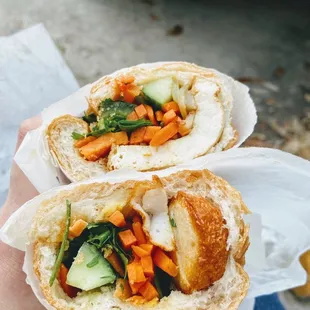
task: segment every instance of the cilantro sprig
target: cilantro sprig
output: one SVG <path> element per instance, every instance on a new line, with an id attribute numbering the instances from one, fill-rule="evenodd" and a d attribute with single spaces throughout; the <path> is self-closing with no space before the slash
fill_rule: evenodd
<path id="1" fill-rule="evenodd" d="M 66 199 L 66 224 L 64 233 L 63 238 L 60 249 L 57 256 L 56 261 L 53 268 L 51 276 L 49 282 L 50 286 L 52 286 L 59 271 L 61 264 L 62 263 L 66 247 L 67 247 L 68 240 L 68 236 L 71 219 L 71 204 L 68 199 L 67 201 Z"/>

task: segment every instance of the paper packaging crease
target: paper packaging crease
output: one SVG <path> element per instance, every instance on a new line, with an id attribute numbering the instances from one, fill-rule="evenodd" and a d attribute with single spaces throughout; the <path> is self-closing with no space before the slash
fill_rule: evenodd
<path id="1" fill-rule="evenodd" d="M 184 165 L 156 172 L 143 173 L 132 171 L 117 171 L 109 173 L 101 178 L 52 189 L 26 203 L 10 217 L 0 232 L 1 240 L 23 251 L 27 250 L 23 269 L 27 276 L 27 282 L 32 288 L 42 304 L 48 309 L 52 309 L 43 297 L 36 278 L 33 272 L 31 245 L 27 245 L 27 234 L 32 218 L 36 211 L 36 206 L 42 201 L 62 190 L 68 190 L 79 185 L 98 181 L 119 182 L 129 179 L 144 179 L 149 178 L 154 174 L 164 176 L 185 169 L 202 169 L 207 168 L 224 178 L 241 192 L 244 201 L 253 213 L 245 218 L 246 222 L 251 223 L 250 232 L 250 241 L 252 242 L 246 255 L 246 270 L 250 277 L 250 287 L 247 298 L 250 300 L 257 296 L 287 289 L 302 284 L 306 281 L 306 273 L 301 266 L 298 260 L 299 255 L 310 247 L 310 210 L 309 206 L 310 166 L 309 162 L 295 156 L 276 150 L 260 148 L 237 148 L 223 152 L 209 155 L 207 159 L 199 158 L 195 160 L 189 165 Z"/>
<path id="2" fill-rule="evenodd" d="M 44 110 L 42 114 L 43 124 L 33 132 L 28 133 L 27 137 L 15 156 L 14 160 L 40 193 L 61 184 L 67 184 L 66 180 L 60 180 L 59 169 L 57 170 L 55 163 L 53 165 L 44 137 L 44 133 L 47 127 L 53 119 L 62 115 L 69 114 L 76 116 L 81 116 L 88 106 L 86 98 L 89 94 L 92 84 L 88 84 L 70 96 L 59 101 Z M 234 147 L 240 146 L 253 131 L 257 118 L 255 107 L 253 102 L 250 96 L 248 87 L 234 80 L 230 77 L 215 70 L 212 70 L 223 79 L 224 87 L 230 88 L 233 98 L 232 122 L 239 134 L 238 141 Z M 161 63 L 143 64 L 139 65 L 142 67 L 154 67 L 164 63 L 160 62 Z M 118 71 L 126 71 L 126 68 Z M 207 158 L 208 154 L 201 158 Z M 115 71 L 112 75 L 116 75 Z M 40 170 L 40 174 L 36 173 Z"/>

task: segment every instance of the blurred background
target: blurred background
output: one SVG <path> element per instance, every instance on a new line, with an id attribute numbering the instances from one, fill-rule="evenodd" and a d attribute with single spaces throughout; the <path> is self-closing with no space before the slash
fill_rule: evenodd
<path id="1" fill-rule="evenodd" d="M 262 146 L 279 148 L 310 160 L 310 1 L 241 1 L 223 2 L 219 1 L 133 0 L 56 0 L 52 1 L 32 0 L 0 0 L 0 36 L 7 36 L 38 23 L 43 23 L 64 59 L 81 86 L 117 69 L 139 63 L 166 60 L 182 60 L 196 63 L 202 66 L 215 68 L 235 78 L 249 86 L 258 111 L 258 122 L 254 134 L 246 141 L 245 146 Z M 42 101 L 15 114 L 13 122 L 6 122 L 3 115 L 9 107 L 9 102 L 0 102 L 0 132 L 1 137 L 0 162 L 0 206 L 4 201 L 7 193 L 9 173 L 18 125 L 21 120 L 38 113 L 52 102 Z M 309 304 L 304 302 L 294 303 L 295 297 L 283 294 L 281 298 L 289 302 L 293 300 L 288 309 L 309 308 Z"/>

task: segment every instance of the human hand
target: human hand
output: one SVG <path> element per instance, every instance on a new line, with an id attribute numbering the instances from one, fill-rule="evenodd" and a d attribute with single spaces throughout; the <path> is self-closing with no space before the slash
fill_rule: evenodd
<path id="1" fill-rule="evenodd" d="M 24 258 L 24 252 L 20 251 L 0 242 L 0 276 L 1 280 L 0 287 L 0 309 L 13 310 L 31 310 L 44 309 L 42 305 L 38 302 L 29 285 L 26 284 L 25 279 L 25 275 L 22 269 Z M 2 226 L 12 213 L 15 211 L 27 201 L 38 195 L 37 191 L 13 160 L 11 171 L 10 185 L 7 200 L 1 209 L 0 226 Z M 19 130 L 16 148 L 17 151 L 27 132 L 40 126 L 41 122 L 41 116 L 37 116 L 23 122 Z"/>

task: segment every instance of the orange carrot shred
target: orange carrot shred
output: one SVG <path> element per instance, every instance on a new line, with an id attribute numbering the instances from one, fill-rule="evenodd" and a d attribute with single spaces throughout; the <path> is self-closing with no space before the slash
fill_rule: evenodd
<path id="1" fill-rule="evenodd" d="M 132 232 L 132 231 L 128 229 L 128 230 L 121 231 L 118 235 L 121 242 L 124 248 L 127 250 L 134 244 L 138 241 Z"/>
<path id="2" fill-rule="evenodd" d="M 109 133 L 106 134 L 101 136 L 95 140 L 87 144 L 79 149 L 79 151 L 84 158 L 90 161 L 95 161 L 102 157 L 106 156 L 110 151 L 112 146 L 112 144 L 123 145 L 129 144 L 128 143 L 128 137 L 126 132 L 122 131 L 121 132 Z"/>
<path id="3" fill-rule="evenodd" d="M 86 137 L 82 139 L 78 140 L 74 143 L 74 146 L 78 148 L 82 147 L 88 144 L 88 143 L 93 141 L 97 139 L 97 137 L 91 136 L 87 137 Z"/>
<path id="4" fill-rule="evenodd" d="M 135 111 L 138 117 L 138 118 L 142 118 L 146 116 L 147 115 L 147 111 L 144 105 L 142 104 L 141 104 L 135 108 Z"/>
<path id="5" fill-rule="evenodd" d="M 144 106 L 147 112 L 147 115 L 149 119 L 155 126 L 158 125 L 158 124 L 155 117 L 154 112 L 151 106 L 145 104 Z"/>
<path id="6" fill-rule="evenodd" d="M 80 236 L 81 234 L 87 226 L 88 224 L 87 222 L 81 219 L 78 219 L 73 225 L 69 227 L 69 233 L 70 237 L 74 238 Z"/>
<path id="7" fill-rule="evenodd" d="M 154 248 L 154 245 L 152 244 L 139 244 L 139 246 L 143 249 L 144 249 L 150 256 Z"/>
<path id="8" fill-rule="evenodd" d="M 165 125 L 166 125 L 175 120 L 177 116 L 175 112 L 172 110 L 170 110 L 166 112 L 163 116 L 163 120 L 162 120 L 164 124 Z"/>
<path id="9" fill-rule="evenodd" d="M 149 253 L 140 247 L 138 246 L 133 245 L 132 248 L 133 252 L 139 257 L 148 256 L 149 254 Z"/>
<path id="10" fill-rule="evenodd" d="M 118 278 L 116 282 L 116 288 L 114 294 L 114 296 L 124 301 L 132 296 L 132 292 L 130 287 L 128 281 L 125 279 Z"/>
<path id="11" fill-rule="evenodd" d="M 141 264 L 138 262 L 135 261 L 127 265 L 127 272 L 130 285 L 131 284 L 145 282 L 146 280 Z"/>
<path id="12" fill-rule="evenodd" d="M 133 231 L 139 245 L 140 244 L 145 244 L 147 242 L 145 234 L 142 228 L 142 226 L 141 222 L 134 222 L 132 225 Z"/>
<path id="13" fill-rule="evenodd" d="M 145 256 L 141 257 L 141 263 L 143 271 L 146 276 L 154 276 L 154 267 L 152 258 L 149 254 L 148 256 Z"/>
<path id="14" fill-rule="evenodd" d="M 163 117 L 163 112 L 161 111 L 156 111 L 155 113 L 157 121 L 159 122 L 162 121 Z"/>
<path id="15" fill-rule="evenodd" d="M 127 120 L 137 120 L 138 118 L 138 117 L 135 111 L 133 111 L 127 115 Z"/>
<path id="16" fill-rule="evenodd" d="M 159 126 L 147 126 L 145 132 L 144 137 L 143 139 L 145 143 L 149 143 L 152 139 L 155 134 L 160 130 L 161 130 L 161 127 Z"/>
<path id="17" fill-rule="evenodd" d="M 159 295 L 157 291 L 153 285 L 148 281 L 139 289 L 139 293 L 148 301 L 149 301 L 157 297 L 159 297 Z"/>
<path id="18" fill-rule="evenodd" d="M 165 112 L 169 112 L 167 111 L 172 110 L 175 112 L 179 112 L 179 107 L 177 103 L 173 101 L 169 101 L 171 102 L 166 103 L 162 106 L 162 110 Z"/>
<path id="19" fill-rule="evenodd" d="M 106 257 L 106 258 L 116 272 L 118 272 L 121 277 L 124 277 L 124 269 L 119 257 L 118 256 L 115 252 L 116 251 L 112 251 L 111 254 Z"/>
<path id="20" fill-rule="evenodd" d="M 76 288 L 71 286 L 66 283 L 67 279 L 68 270 L 64 264 L 61 264 L 58 277 L 60 284 L 64 291 L 68 296 L 72 298 L 77 296 L 77 294 L 79 291 L 80 290 Z"/>
<path id="21" fill-rule="evenodd" d="M 178 269 L 177 267 L 172 260 L 172 259 L 167 256 L 161 249 L 157 248 L 154 252 L 153 259 L 155 265 L 170 275 L 170 276 L 175 277 L 178 273 Z"/>
<path id="22" fill-rule="evenodd" d="M 126 102 L 133 103 L 135 98 L 135 97 L 139 95 L 141 91 L 140 87 L 138 85 L 130 84 L 126 84 L 128 85 L 124 85 L 122 89 L 123 89 L 123 100 Z"/>
<path id="23" fill-rule="evenodd" d="M 116 210 L 109 218 L 109 222 L 110 222 L 114 225 L 118 227 L 122 227 L 126 226 L 126 222 L 123 214 L 118 210 Z"/>
<path id="24" fill-rule="evenodd" d="M 131 133 L 129 144 L 133 145 L 135 144 L 139 144 L 143 142 L 145 133 L 147 127 L 140 127 Z"/>
<path id="25" fill-rule="evenodd" d="M 150 145 L 153 146 L 159 146 L 163 144 L 174 136 L 178 131 L 178 124 L 174 122 L 172 122 L 170 123 L 155 134 L 150 142 Z"/>

